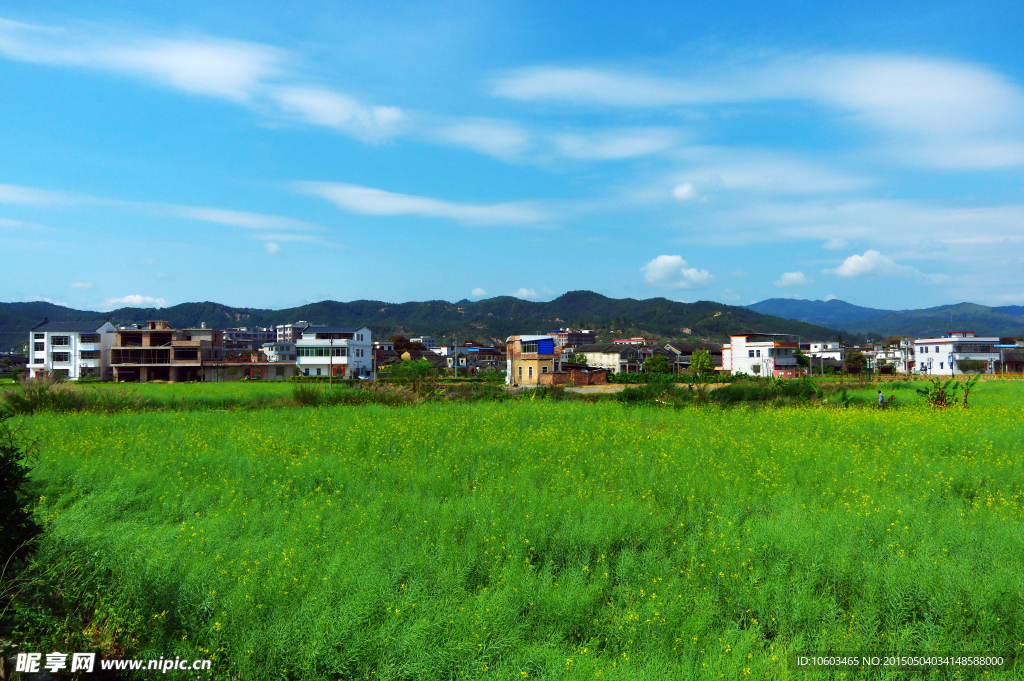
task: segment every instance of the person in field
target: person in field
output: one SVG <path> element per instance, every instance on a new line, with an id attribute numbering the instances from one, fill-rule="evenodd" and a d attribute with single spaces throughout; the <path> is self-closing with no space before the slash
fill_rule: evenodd
<path id="1" fill-rule="evenodd" d="M 883 392 L 879 389 L 878 392 L 878 404 L 879 408 L 884 408 L 885 404 L 885 400 Z"/>

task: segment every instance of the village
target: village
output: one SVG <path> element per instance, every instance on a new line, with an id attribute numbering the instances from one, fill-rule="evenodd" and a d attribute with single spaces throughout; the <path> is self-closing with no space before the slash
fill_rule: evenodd
<path id="1" fill-rule="evenodd" d="M 857 345 L 835 341 L 807 341 L 793 335 L 768 333 L 731 335 L 728 343 L 662 341 L 658 338 L 632 337 L 599 343 L 594 330 L 561 328 L 534 335 L 511 335 L 503 345 L 488 346 L 469 340 L 456 344 L 438 343 L 436 337 L 393 335 L 386 340 L 374 340 L 370 327 L 335 327 L 302 321 L 272 327 L 208 328 L 204 322 L 197 328 L 174 328 L 166 321 L 154 320 L 142 325 L 115 326 L 112 322 L 52 322 L 45 318 L 29 330 L 28 355 L 9 358 L 25 368 L 30 378 L 127 382 L 212 382 L 246 380 L 329 379 L 372 379 L 390 376 L 390 369 L 404 362 L 426 362 L 438 373 L 502 376 L 511 388 L 606 383 L 609 374 L 662 373 L 691 374 L 695 355 L 705 357 L 701 372 L 789 379 L 813 375 L 842 374 L 951 376 L 968 373 L 994 374 L 1024 371 L 1024 342 L 1011 338 L 979 336 L 971 331 L 953 331 L 931 338 L 891 337 L 884 341 Z"/>

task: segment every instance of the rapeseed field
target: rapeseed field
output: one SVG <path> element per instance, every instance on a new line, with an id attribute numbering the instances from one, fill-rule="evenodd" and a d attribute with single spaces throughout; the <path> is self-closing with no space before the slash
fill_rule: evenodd
<path id="1" fill-rule="evenodd" d="M 25 434 L 39 437 L 37 514 L 47 530 L 38 557 L 59 596 L 26 606 L 22 634 L 41 646 L 147 657 L 211 657 L 216 679 L 838 679 L 843 672 L 797 672 L 789 662 L 795 652 L 997 653 L 1013 660 L 1024 648 L 1024 466 L 1019 384 L 977 393 L 971 410 L 934 411 L 915 402 L 900 409 L 705 406 L 680 409 L 541 400 L 249 410 L 42 414 L 21 419 Z M 850 672 L 848 678 L 917 678 L 908 672 Z M 975 678 L 971 669 L 948 678 Z"/>

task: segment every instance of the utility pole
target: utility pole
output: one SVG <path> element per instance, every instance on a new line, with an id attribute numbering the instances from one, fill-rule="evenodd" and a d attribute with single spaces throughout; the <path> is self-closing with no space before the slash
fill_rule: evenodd
<path id="1" fill-rule="evenodd" d="M 333 334 L 334 333 L 330 334 L 329 367 L 329 387 L 333 389 Z"/>

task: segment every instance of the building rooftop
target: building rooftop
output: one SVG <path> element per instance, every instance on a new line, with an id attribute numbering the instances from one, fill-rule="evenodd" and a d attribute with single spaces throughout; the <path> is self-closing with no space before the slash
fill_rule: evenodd
<path id="1" fill-rule="evenodd" d="M 71 332 L 88 333 L 95 332 L 110 320 L 97 321 L 51 322 L 45 316 L 42 321 L 29 330 L 34 331 L 57 332 Z"/>

